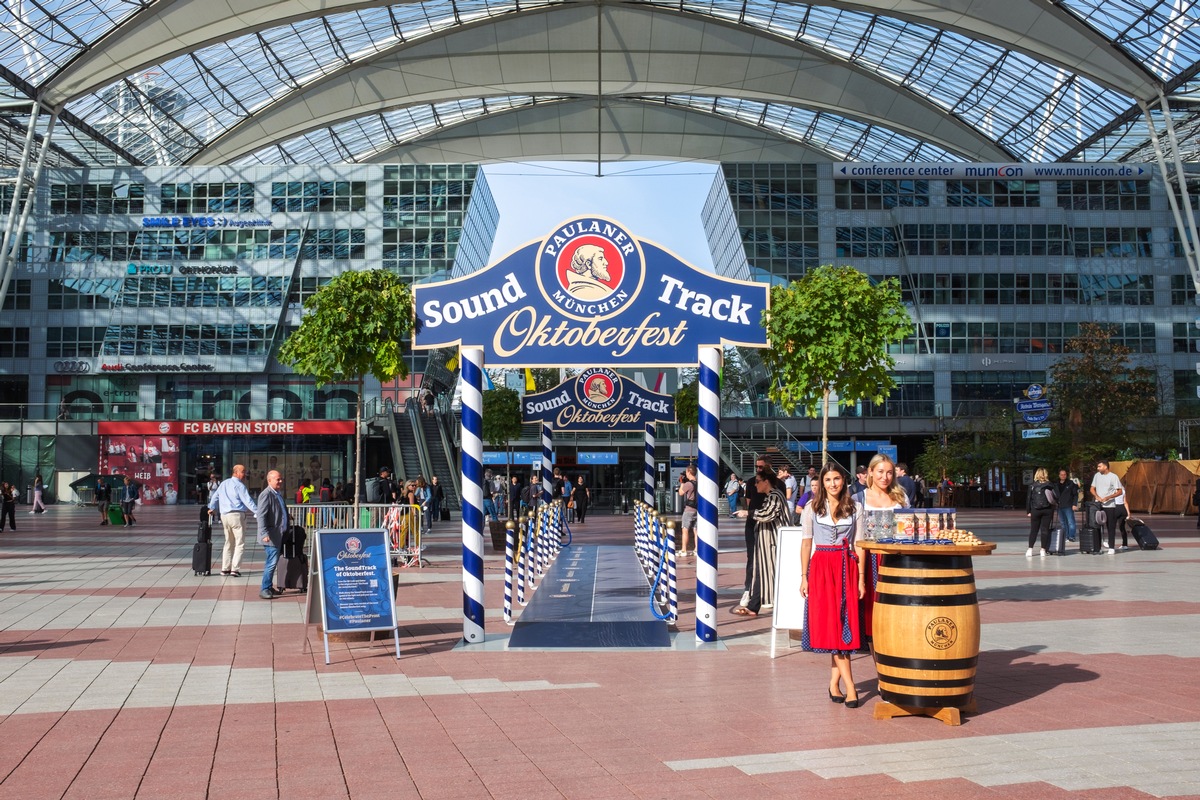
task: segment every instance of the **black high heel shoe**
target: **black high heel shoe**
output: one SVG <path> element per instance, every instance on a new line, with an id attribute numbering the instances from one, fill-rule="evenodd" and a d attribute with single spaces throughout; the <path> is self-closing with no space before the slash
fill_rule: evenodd
<path id="1" fill-rule="evenodd" d="M 839 704 L 845 702 L 845 698 L 842 696 L 837 696 L 833 694 L 831 690 L 829 690 L 829 698 L 832 703 Z"/>
<path id="2" fill-rule="evenodd" d="M 858 708 L 860 705 L 860 699 L 856 697 L 852 700 L 848 698 L 844 700 L 844 704 L 846 708 Z"/>

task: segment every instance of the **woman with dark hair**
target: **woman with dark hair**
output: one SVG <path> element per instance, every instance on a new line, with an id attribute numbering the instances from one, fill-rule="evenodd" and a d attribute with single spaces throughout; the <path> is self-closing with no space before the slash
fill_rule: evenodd
<path id="1" fill-rule="evenodd" d="M 755 539 L 748 602 L 731 608 L 731 613 L 738 616 L 756 617 L 764 604 L 773 603 L 775 591 L 775 575 L 778 528 L 791 523 L 791 516 L 785 493 L 784 482 L 769 470 L 759 470 L 755 476 L 756 492 L 766 497 L 761 507 L 752 513 L 755 523 Z M 746 517 L 752 512 L 738 511 L 739 516 Z"/>
<path id="2" fill-rule="evenodd" d="M 579 524 L 584 524 L 587 511 L 590 499 L 590 491 L 586 485 L 585 480 L 583 475 L 578 475 L 576 481 L 576 486 L 572 492 L 572 498 L 574 503 L 576 519 Z"/>
<path id="3" fill-rule="evenodd" d="M 861 647 L 858 601 L 866 594 L 865 557 L 856 545 L 859 517 L 856 506 L 847 486 L 847 478 L 838 465 L 828 462 L 822 469 L 812 491 L 812 499 L 801 511 L 801 595 L 806 598 L 805 613 L 806 619 L 801 642 L 804 650 L 831 654 L 831 672 L 828 692 L 831 701 L 853 709 L 859 706 L 858 694 L 852 675 L 850 655 Z"/>

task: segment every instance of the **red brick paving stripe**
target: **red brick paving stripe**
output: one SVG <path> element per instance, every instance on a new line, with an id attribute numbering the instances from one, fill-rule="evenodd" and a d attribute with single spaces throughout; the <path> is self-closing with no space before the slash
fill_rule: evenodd
<path id="1" fill-rule="evenodd" d="M 1068 620 L 1076 619 L 1154 617 L 1177 615 L 1194 615 L 1200 613 L 1200 603 L 1177 601 L 1152 602 L 1146 601 L 1115 602 L 1102 597 L 1092 600 L 1068 598 L 1045 599 L 1039 596 L 1029 600 L 1008 600 L 989 602 L 982 598 L 980 604 L 980 616 L 983 624 L 1027 621 Z"/>

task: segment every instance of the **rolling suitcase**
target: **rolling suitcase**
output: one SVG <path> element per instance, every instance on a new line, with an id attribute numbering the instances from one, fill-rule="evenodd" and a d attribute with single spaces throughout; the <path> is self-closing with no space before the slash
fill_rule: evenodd
<path id="1" fill-rule="evenodd" d="M 301 591 L 308 591 L 308 561 L 305 553 L 306 533 L 304 527 L 293 525 L 286 530 L 281 541 L 280 553 L 273 579 L 273 585 L 278 590 L 297 589 Z"/>
<path id="2" fill-rule="evenodd" d="M 1100 524 L 1097 518 L 1097 513 L 1101 508 L 1101 504 L 1094 500 L 1088 500 L 1083 502 L 1082 506 L 1084 514 L 1084 527 L 1094 527 L 1099 528 Z"/>
<path id="3" fill-rule="evenodd" d="M 1130 530 L 1141 550 L 1154 550 L 1161 549 L 1159 541 L 1155 535 L 1142 519 L 1130 518 L 1128 521 L 1130 526 Z"/>
<path id="4" fill-rule="evenodd" d="M 194 544 L 192 560 L 192 568 L 195 575 L 211 575 L 212 555 L 212 545 L 211 541 L 199 541 Z"/>
<path id="5" fill-rule="evenodd" d="M 197 543 L 211 542 L 212 538 L 212 527 L 205 510 L 198 525 L 197 538 Z"/>
<path id="6" fill-rule="evenodd" d="M 1066 538 L 1064 530 L 1061 526 L 1057 525 L 1050 529 L 1048 554 L 1053 555 L 1062 556 L 1066 556 Z"/>
<path id="7" fill-rule="evenodd" d="M 1079 532 L 1079 542 L 1080 552 L 1086 554 L 1096 554 L 1101 552 L 1101 528 L 1091 525 L 1084 525 Z"/>

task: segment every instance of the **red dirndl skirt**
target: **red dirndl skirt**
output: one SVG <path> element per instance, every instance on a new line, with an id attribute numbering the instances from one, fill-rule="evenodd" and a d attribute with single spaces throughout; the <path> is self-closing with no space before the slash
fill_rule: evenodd
<path id="1" fill-rule="evenodd" d="M 873 609 L 875 601 L 881 555 L 869 552 L 866 557 L 866 569 L 865 580 L 866 590 L 863 598 L 859 601 L 861 620 L 861 630 L 863 638 L 869 641 L 873 635 Z"/>
<path id="2" fill-rule="evenodd" d="M 816 546 L 808 567 L 808 595 L 806 605 L 806 624 L 802 636 L 802 649 L 814 652 L 847 653 L 858 650 L 861 646 L 860 619 L 858 603 L 858 559 L 856 553 L 848 546 Z"/>

